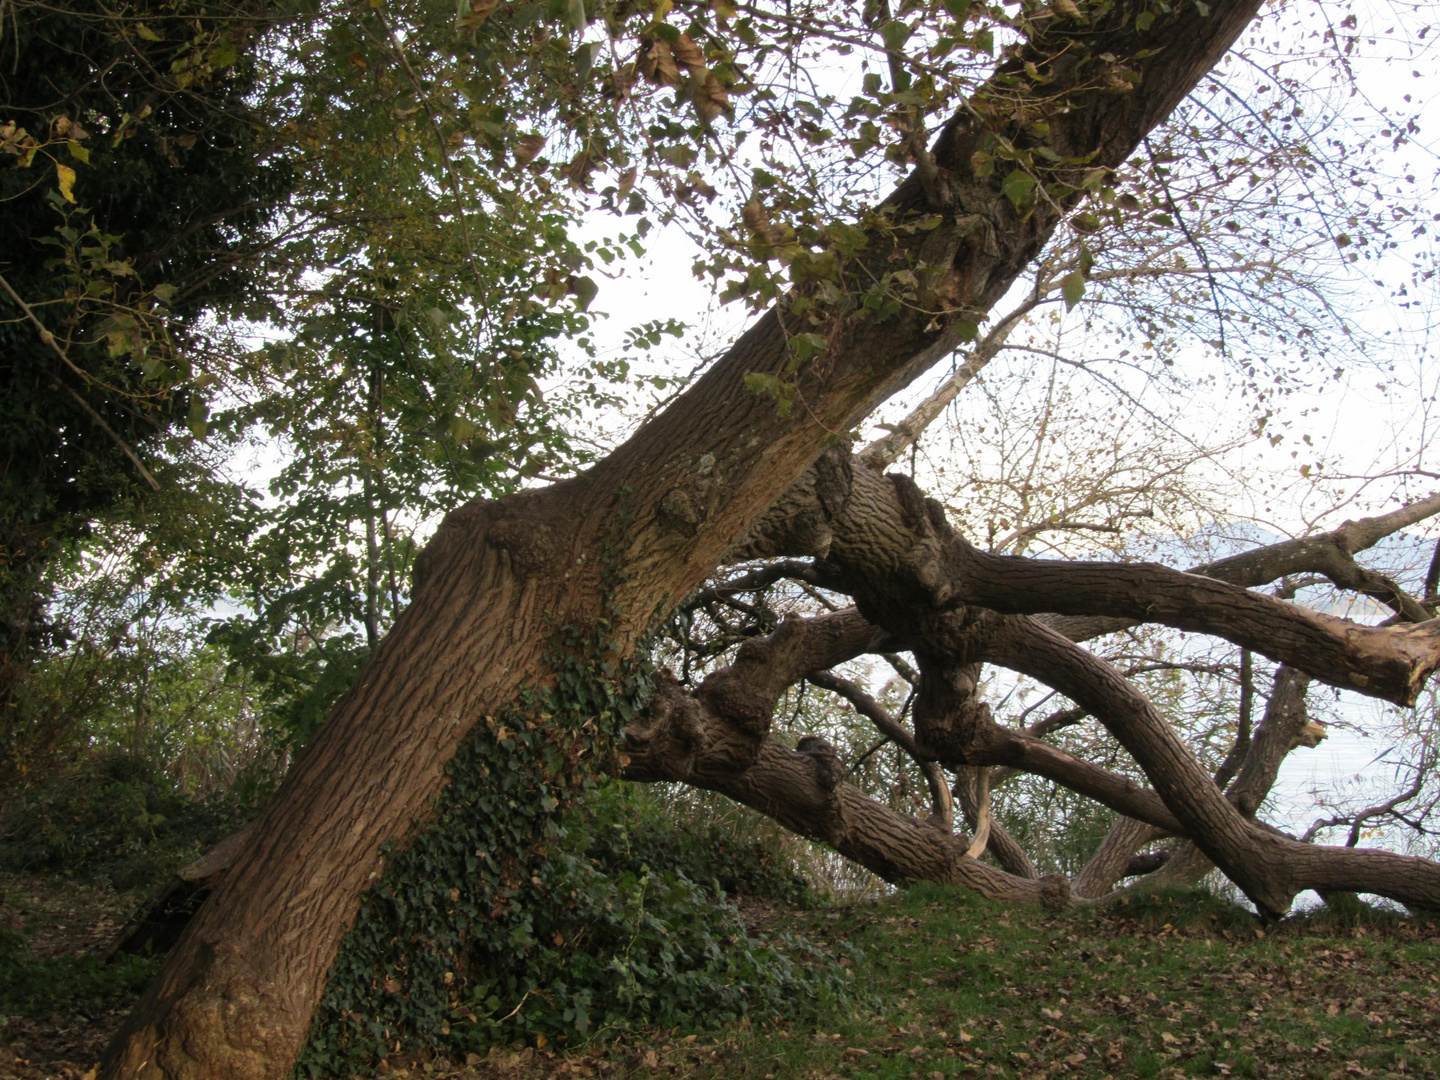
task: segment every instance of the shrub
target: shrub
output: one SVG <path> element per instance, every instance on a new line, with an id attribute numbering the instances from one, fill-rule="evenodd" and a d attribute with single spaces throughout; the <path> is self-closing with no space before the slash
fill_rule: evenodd
<path id="1" fill-rule="evenodd" d="M 73 770 L 7 794 L 4 813 L 0 820 L 0 869 L 15 872 L 49 872 L 90 880 L 108 879 L 119 892 L 155 885 L 248 819 L 253 810 L 250 801 L 220 796 L 197 802 L 184 797 L 152 766 L 127 756 L 115 755 L 94 758 Z"/>

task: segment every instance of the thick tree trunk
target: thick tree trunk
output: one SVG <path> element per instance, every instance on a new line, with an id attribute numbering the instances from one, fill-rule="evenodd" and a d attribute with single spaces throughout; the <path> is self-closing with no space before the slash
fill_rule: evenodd
<path id="1" fill-rule="evenodd" d="M 1206 7 L 1179 4 L 1142 34 L 1133 28 L 1139 3 L 1117 3 L 1106 17 L 1086 24 L 1052 20 L 948 126 L 923 177 L 913 176 L 882 209 L 892 222 L 918 211 L 941 214 L 943 225 L 919 236 L 878 228 L 868 257 L 887 270 L 901 264 L 931 266 L 947 315 L 907 310 L 880 325 L 845 310 L 831 312 L 830 347 L 794 377 L 803 402 L 788 418 L 744 387 L 747 373 L 783 373 L 790 358 L 783 312 L 767 313 L 690 391 L 581 480 L 451 514 L 425 554 L 413 601 L 263 814 L 245 851 L 197 915 L 106 1057 L 104 1076 L 276 1080 L 287 1073 L 300 1048 L 341 937 L 354 918 L 360 895 L 383 869 L 382 844 L 402 842 L 429 811 L 444 781 L 444 766 L 476 721 L 550 675 L 544 658 L 556 626 L 585 625 L 614 610 L 613 646 L 627 652 L 652 620 L 703 579 L 759 516 L 815 458 L 834 431 L 846 431 L 881 401 L 947 354 L 959 338 L 957 323 L 989 309 L 1037 254 L 1094 167 L 1116 167 L 1227 50 L 1259 6 L 1259 0 L 1217 0 Z M 1000 190 L 1001 177 L 974 178 L 971 157 L 991 131 L 1030 147 L 1045 123 L 1057 165 L 1038 169 L 1051 197 L 1022 218 Z M 1050 74 L 1044 97 L 1017 101 L 1027 62 Z M 1105 79 L 1106 71 L 1124 65 L 1126 78 Z"/>

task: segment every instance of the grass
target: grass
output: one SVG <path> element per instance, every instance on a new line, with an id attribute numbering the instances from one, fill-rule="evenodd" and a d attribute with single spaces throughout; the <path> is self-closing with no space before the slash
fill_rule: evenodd
<path id="1" fill-rule="evenodd" d="M 464 1063 L 391 1061 L 387 1074 L 460 1078 L 621 1077 L 752 1078 L 756 1080 L 946 1080 L 951 1077 L 1042 1078 L 1315 1077 L 1440 1077 L 1440 929 L 1430 918 L 1410 919 L 1357 907 L 1299 917 L 1266 929 L 1235 905 L 1197 892 L 1132 898 L 1119 906 L 1053 912 L 990 903 L 968 894 L 926 886 L 883 900 L 816 910 L 771 912 L 772 928 L 859 950 L 860 960 L 848 962 L 853 996 L 825 1008 L 817 1024 L 795 1026 L 756 1019 L 716 1032 L 650 1031 L 568 1053 L 551 1046 L 498 1049 Z M 93 961 L 67 976 L 60 966 L 31 1008 L 8 994 L 5 1009 L 48 1014 L 54 1027 L 84 1022 L 53 989 L 71 979 L 79 1002 Z M 58 1063 L 8 1073 L 0 1053 L 0 1076 L 66 1076 Z"/>
<path id="2" fill-rule="evenodd" d="M 942 1080 L 949 1077 L 1315 1077 L 1440 1075 L 1440 929 L 1431 922 L 1351 909 L 1338 927 L 1328 914 L 1297 918 L 1265 930 L 1243 909 L 1202 893 L 1134 897 L 1121 907 L 1055 912 L 999 906 L 956 892 L 923 886 L 886 902 L 791 917 L 810 936 L 851 943 L 865 956 L 851 976 L 863 1005 L 839 1009 L 815 1031 L 763 1025 L 732 1031 L 720 1039 L 670 1040 L 652 1047 L 631 1075 L 884 1080 Z"/>

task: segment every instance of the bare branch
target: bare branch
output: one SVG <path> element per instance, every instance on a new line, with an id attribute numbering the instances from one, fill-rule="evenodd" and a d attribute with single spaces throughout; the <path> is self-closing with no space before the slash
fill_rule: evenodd
<path id="1" fill-rule="evenodd" d="M 809 682 L 844 698 L 862 715 L 871 721 L 880 732 L 906 752 L 920 769 L 924 776 L 931 795 L 932 815 L 947 829 L 953 829 L 954 821 L 951 792 L 939 765 L 921 754 L 910 732 L 890 715 L 888 711 L 852 681 L 844 679 L 829 671 L 813 671 L 806 676 Z"/>
<path id="2" fill-rule="evenodd" d="M 917 441 L 929 426 L 974 378 L 1001 351 L 1012 332 L 1042 299 L 1037 293 L 1033 295 L 1001 319 L 971 350 L 966 360 L 919 405 L 885 435 L 869 444 L 856 455 L 858 462 L 878 472 L 893 464 L 909 447 Z"/>

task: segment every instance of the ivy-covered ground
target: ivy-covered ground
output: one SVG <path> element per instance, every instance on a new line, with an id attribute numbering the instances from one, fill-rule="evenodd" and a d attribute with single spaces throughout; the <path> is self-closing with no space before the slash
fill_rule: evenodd
<path id="1" fill-rule="evenodd" d="M 759 1015 L 713 1030 L 644 1029 L 565 1052 L 543 1037 L 452 1062 L 393 1056 L 371 1076 L 525 1080 L 558 1077 L 831 1078 L 1066 1077 L 1412 1077 L 1440 1075 L 1440 927 L 1435 919 L 1405 919 L 1360 911 L 1320 914 L 1261 929 L 1244 911 L 1200 894 L 1137 899 L 1112 909 L 1056 912 L 994 905 L 966 895 L 925 887 L 886 900 L 798 909 L 775 901 L 741 904 L 753 934 L 791 933 L 836 950 L 852 993 L 806 1022 L 772 1023 Z M 125 904 L 112 890 L 58 879 L 11 874 L 2 878 L 5 926 L 29 937 L 29 952 L 0 978 L 0 1077 L 84 1077 L 107 1034 L 153 966 L 153 960 L 101 965 L 94 954 Z"/>

